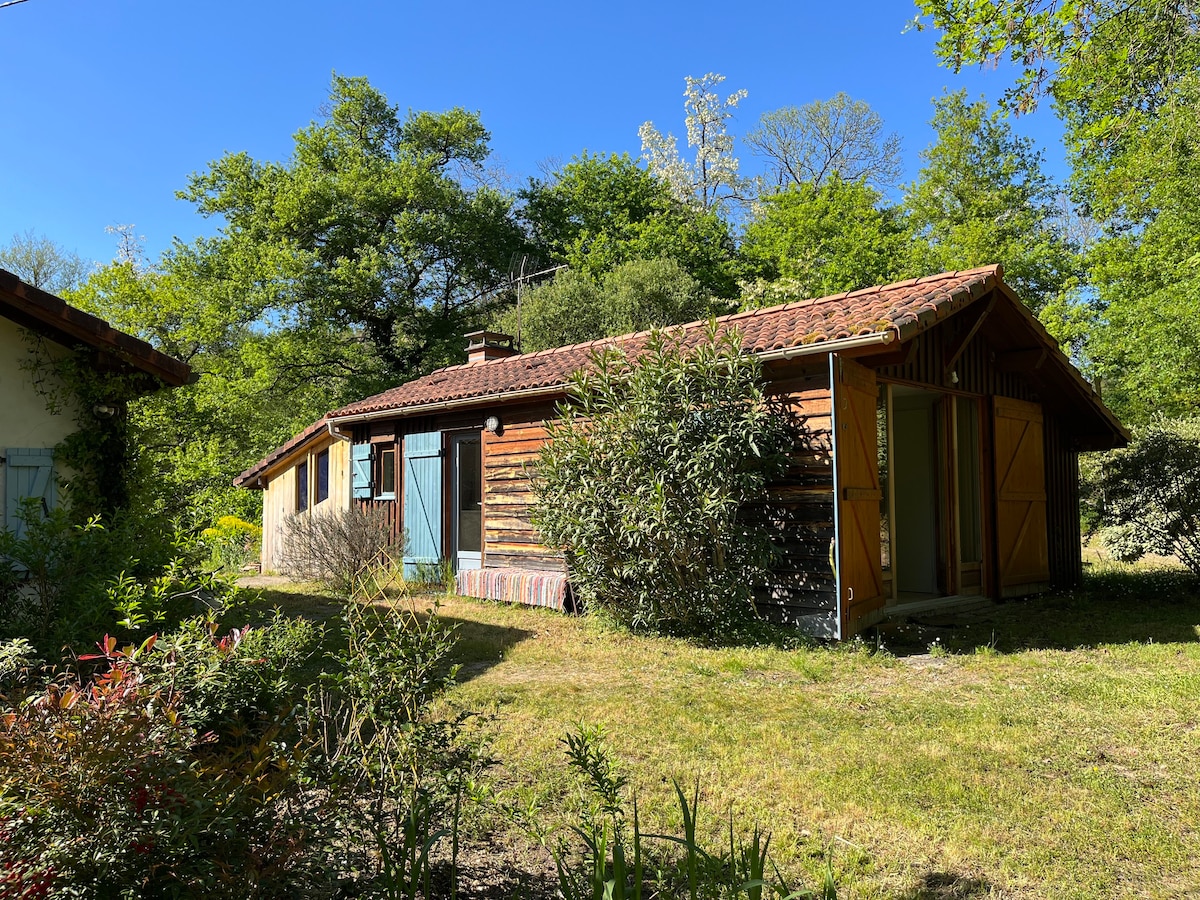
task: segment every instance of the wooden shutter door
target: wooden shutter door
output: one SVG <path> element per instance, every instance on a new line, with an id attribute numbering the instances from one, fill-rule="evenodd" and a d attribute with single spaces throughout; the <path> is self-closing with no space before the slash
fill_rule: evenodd
<path id="1" fill-rule="evenodd" d="M 353 444 L 351 450 L 351 470 L 352 494 L 355 499 L 370 499 L 372 495 L 371 446 L 368 442 L 360 444 Z"/>
<path id="2" fill-rule="evenodd" d="M 996 515 L 997 576 L 1001 596 L 1018 596 L 1046 589 L 1049 585 L 1047 514 L 1043 444 L 1043 417 L 1040 405 L 996 396 L 993 400 Z"/>
<path id="3" fill-rule="evenodd" d="M 877 458 L 877 385 L 874 372 L 852 361 L 834 356 L 832 369 L 835 475 L 837 514 L 837 584 L 841 639 L 849 638 L 878 619 L 885 600 L 881 570 L 880 509 L 881 494 Z"/>
<path id="4" fill-rule="evenodd" d="M 56 485 L 54 476 L 53 451 L 49 449 L 37 448 L 30 449 L 10 448 L 6 450 L 5 526 L 20 538 L 25 535 L 24 502 L 31 499 L 35 501 L 35 510 L 45 516 L 54 508 L 56 501 Z"/>
<path id="5" fill-rule="evenodd" d="M 405 578 L 416 578 L 418 564 L 439 564 L 443 557 L 443 466 L 442 433 L 436 432 L 405 435 L 403 454 L 403 526 L 407 540 L 404 559 Z"/>

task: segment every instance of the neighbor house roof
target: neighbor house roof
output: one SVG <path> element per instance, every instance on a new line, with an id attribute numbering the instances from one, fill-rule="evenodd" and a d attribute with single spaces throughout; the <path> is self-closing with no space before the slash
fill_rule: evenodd
<path id="1" fill-rule="evenodd" d="M 1067 392 L 1091 406 L 1097 426 L 1126 439 L 1126 431 L 1058 348 L 1056 342 L 1003 282 L 1001 266 L 995 265 L 964 271 L 950 272 L 729 315 L 716 320 L 719 329 L 737 329 L 745 352 L 763 356 L 823 353 L 857 340 L 906 341 L 927 330 L 997 288 L 1009 296 L 1013 314 L 1055 362 L 1056 375 Z M 596 352 L 613 345 L 636 357 L 653 332 L 646 331 L 530 353 L 451 366 L 331 412 L 236 478 L 236 484 L 250 487 L 265 470 L 311 440 L 330 423 L 349 422 L 395 413 L 412 414 L 447 404 L 483 404 L 526 394 L 562 392 L 573 373 L 587 365 Z M 700 342 L 707 333 L 708 319 L 668 328 L 687 348 Z"/>
<path id="2" fill-rule="evenodd" d="M 0 269 L 0 315 L 66 346 L 84 345 L 111 356 L 133 369 L 146 373 L 171 386 L 181 386 L 191 379 L 191 369 L 189 365 L 156 349 L 146 342 L 114 328 L 103 320 L 70 305 L 60 298 L 26 283 L 13 273 Z"/>

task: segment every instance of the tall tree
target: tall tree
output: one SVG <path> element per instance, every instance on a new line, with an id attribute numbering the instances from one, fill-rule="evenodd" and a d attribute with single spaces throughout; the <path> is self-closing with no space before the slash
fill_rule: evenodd
<path id="1" fill-rule="evenodd" d="M 648 120 L 639 129 L 644 158 L 652 172 L 670 184 L 678 199 L 696 203 L 704 210 L 722 211 L 731 202 L 746 199 L 745 181 L 738 174 L 739 162 L 734 152 L 734 139 L 728 130 L 729 121 L 734 117 L 737 106 L 748 95 L 745 90 L 736 91 L 722 99 L 715 89 L 726 80 L 723 75 L 709 73 L 699 78 L 685 77 L 685 122 L 688 148 L 695 148 L 694 161 L 688 162 L 681 157 L 675 136 L 668 132 L 665 136 Z"/>
<path id="2" fill-rule="evenodd" d="M 532 181 L 521 195 L 524 202 L 522 212 L 535 244 L 545 257 L 564 264 L 596 281 L 622 263 L 639 259 L 673 259 L 710 294 L 728 299 L 736 295 L 734 246 L 727 223 L 714 211 L 700 209 L 673 196 L 669 184 L 637 164 L 627 155 L 590 155 L 585 153 L 553 172 L 547 181 Z"/>
<path id="3" fill-rule="evenodd" d="M 900 135 L 885 132 L 882 118 L 866 103 L 841 92 L 827 101 L 817 101 L 801 106 L 789 106 L 762 114 L 756 128 L 746 135 L 745 140 L 755 153 L 767 161 L 769 183 L 777 189 L 811 183 L 818 187 L 834 175 L 849 183 L 863 180 L 877 187 L 891 186 L 900 177 Z"/>
<path id="4" fill-rule="evenodd" d="M 68 293 L 78 287 L 88 273 L 90 266 L 81 256 L 29 228 L 25 232 L 15 234 L 9 244 L 0 247 L 0 267 L 8 270 L 33 286 L 57 295 Z"/>
<path id="5" fill-rule="evenodd" d="M 731 311 L 729 302 L 714 301 L 676 261 L 669 259 L 635 259 L 620 264 L 597 279 L 583 271 L 567 269 L 559 272 L 554 279 L 535 288 L 523 297 L 519 309 L 510 309 L 500 320 L 499 327 L 508 333 L 519 334 L 522 351 L 529 352 L 662 326 L 677 324 Z"/>
<path id="6" fill-rule="evenodd" d="M 368 343 L 391 381 L 408 379 L 461 356 L 461 335 L 484 322 L 506 282 L 510 259 L 525 244 L 512 212 L 512 198 L 463 174 L 480 173 L 489 153 L 487 133 L 476 114 L 457 108 L 443 113 L 411 112 L 405 117 L 364 79 L 334 76 L 326 119 L 296 132 L 294 153 L 288 163 L 258 162 L 243 153 L 227 155 L 193 178 L 181 196 L 194 202 L 202 214 L 224 218 L 218 239 L 197 244 L 193 250 L 256 305 L 301 325 L 351 329 Z"/>
<path id="7" fill-rule="evenodd" d="M 1105 382 L 1105 396 L 1126 419 L 1136 422 L 1164 412 L 1186 415 L 1200 414 L 1200 339 L 1188 325 L 1200 313 L 1195 298 L 1200 295 L 1200 72 L 1200 3 L 1190 0 L 923 0 L 918 4 L 942 32 L 937 51 L 953 68 L 1010 59 L 1021 73 L 1004 100 L 1008 108 L 1025 112 L 1048 95 L 1065 124 L 1073 171 L 1070 190 L 1085 213 L 1100 224 L 1103 233 L 1088 256 L 1093 327 L 1085 348 L 1088 360 Z"/>
<path id="8" fill-rule="evenodd" d="M 834 174 L 822 183 L 806 182 L 762 198 L 757 216 L 747 227 L 741 250 L 748 267 L 761 281 L 746 290 L 749 306 L 821 296 L 896 280 L 906 274 L 911 236 L 902 210 L 884 205 L 881 193 L 861 181 L 846 181 Z"/>
<path id="9" fill-rule="evenodd" d="M 936 102 L 933 123 L 938 138 L 922 155 L 924 164 L 915 183 L 907 186 L 905 202 L 915 232 L 924 239 L 915 246 L 917 268 L 928 272 L 967 268 L 990 263 L 1003 263 L 1007 279 L 1024 301 L 1036 310 L 1063 293 L 1078 272 L 1078 258 L 1060 229 L 1059 189 L 1041 168 L 1042 156 L 1030 139 L 1017 136 L 1000 113 L 989 111 L 985 101 L 968 102 L 965 90 L 945 95 Z"/>

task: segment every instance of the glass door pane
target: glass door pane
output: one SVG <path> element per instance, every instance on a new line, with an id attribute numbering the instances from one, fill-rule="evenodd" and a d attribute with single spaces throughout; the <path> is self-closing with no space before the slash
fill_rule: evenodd
<path id="1" fill-rule="evenodd" d="M 456 482 L 455 486 L 456 522 L 456 547 L 462 563 L 464 553 L 474 559 L 477 566 L 482 547 L 482 494 L 481 441 L 479 437 L 455 439 Z"/>

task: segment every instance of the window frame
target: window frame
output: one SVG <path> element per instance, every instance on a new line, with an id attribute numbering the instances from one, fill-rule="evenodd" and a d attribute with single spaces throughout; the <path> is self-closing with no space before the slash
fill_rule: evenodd
<path id="1" fill-rule="evenodd" d="M 397 479 L 396 463 L 398 454 L 395 443 L 381 443 L 373 445 L 372 485 L 373 493 L 373 499 L 391 501 L 397 499 L 396 483 Z M 391 491 L 385 490 L 388 479 L 390 473 Z M 390 469 L 386 462 L 389 456 L 391 460 Z"/>
<path id="2" fill-rule="evenodd" d="M 313 475 L 314 485 L 313 489 L 315 506 L 329 499 L 330 493 L 330 448 L 326 447 L 315 455 L 315 471 Z"/>
<path id="3" fill-rule="evenodd" d="M 306 455 L 295 467 L 295 512 L 299 514 L 307 511 L 310 507 L 309 474 L 309 460 Z"/>

